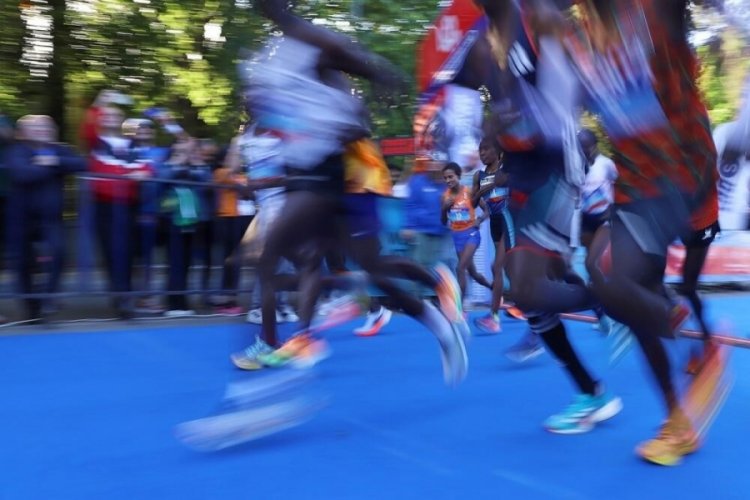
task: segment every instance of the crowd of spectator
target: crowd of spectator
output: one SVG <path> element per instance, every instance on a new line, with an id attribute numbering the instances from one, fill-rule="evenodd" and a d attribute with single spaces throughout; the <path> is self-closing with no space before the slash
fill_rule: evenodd
<path id="1" fill-rule="evenodd" d="M 47 116 L 29 115 L 14 124 L 0 115 L 0 215 L 6 223 L 0 242 L 5 268 L 24 307 L 24 319 L 46 319 L 60 310 L 59 295 L 63 270 L 74 263 L 66 248 L 74 247 L 80 274 L 85 268 L 102 270 L 113 309 L 121 319 L 141 313 L 188 316 L 198 309 L 227 314 L 244 313 L 236 294 L 241 284 L 240 259 L 232 258 L 258 207 L 252 193 L 240 188 L 247 182 L 237 148 L 219 147 L 213 140 L 191 137 L 166 109 L 154 108 L 134 114 L 131 99 L 114 91 L 102 91 L 84 115 L 79 132 L 79 144 L 75 148 L 60 143 L 55 123 Z M 450 248 L 447 230 L 439 221 L 440 195 L 444 189 L 438 168 L 433 174 L 417 170 L 408 187 L 398 184 L 396 194 L 406 197 L 410 215 L 402 233 L 396 236 L 401 246 L 415 250 L 417 259 L 429 267 L 441 253 L 437 247 Z M 296 317 L 287 297 L 282 298 L 278 319 L 293 321 Z M 250 298 L 249 320 L 259 320 L 259 291 L 256 287 Z M 64 224 L 66 206 L 75 224 Z"/>

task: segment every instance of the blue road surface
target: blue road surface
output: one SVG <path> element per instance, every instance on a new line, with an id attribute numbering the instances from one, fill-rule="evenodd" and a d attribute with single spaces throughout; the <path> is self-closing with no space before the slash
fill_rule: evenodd
<path id="1" fill-rule="evenodd" d="M 608 344 L 589 324 L 567 322 L 572 339 L 586 363 L 624 402 L 623 412 L 586 435 L 556 436 L 542 429 L 544 419 L 571 402 L 572 385 L 548 353 L 525 365 L 515 365 L 502 355 L 525 332 L 525 323 L 505 319 L 503 334 L 473 338 L 469 347 L 470 367 L 468 380 L 455 390 L 444 387 L 437 344 L 422 326 L 398 314 L 379 336 L 362 339 L 352 335 L 353 323 L 328 332 L 333 356 L 319 366 L 318 388 L 332 399 L 311 422 L 219 453 L 199 453 L 186 448 L 173 436 L 176 424 L 208 415 L 217 406 L 228 382 L 263 374 L 240 374 L 231 367 L 227 355 L 249 341 L 258 327 L 242 324 L 192 328 L 188 319 L 157 328 L 89 333 L 13 334 L 0 337 L 0 370 L 3 382 L 0 420 L 0 500 L 59 499 L 383 499 L 652 499 L 746 499 L 750 493 L 750 474 L 746 472 L 750 435 L 750 349 L 733 348 L 731 365 L 735 376 L 734 389 L 710 432 L 704 447 L 678 467 L 664 468 L 642 462 L 633 454 L 634 446 L 656 434 L 664 415 L 639 351 L 632 351 L 614 370 L 607 367 Z M 732 334 L 744 337 L 750 328 L 747 313 L 750 297 L 737 295 L 711 298 L 707 307 L 714 323 L 726 317 Z"/>

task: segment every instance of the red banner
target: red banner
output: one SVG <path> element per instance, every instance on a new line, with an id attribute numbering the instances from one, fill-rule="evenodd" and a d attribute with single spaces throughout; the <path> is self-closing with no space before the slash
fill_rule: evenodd
<path id="1" fill-rule="evenodd" d="M 410 156 L 415 154 L 415 142 L 414 137 L 405 137 L 403 138 L 384 138 L 379 141 L 381 151 L 384 156 Z"/>
<path id="2" fill-rule="evenodd" d="M 429 30 L 419 47 L 417 56 L 418 66 L 418 80 L 420 93 L 425 91 L 430 85 L 436 73 L 440 71 L 468 32 L 482 17 L 482 13 L 472 0 L 454 0 L 448 7 L 444 8 Z"/>
<path id="3" fill-rule="evenodd" d="M 750 232 L 744 231 L 729 231 L 721 234 L 710 247 L 708 256 L 701 275 L 701 282 L 743 282 L 750 281 Z M 668 278 L 680 278 L 686 249 L 681 245 L 674 245 L 669 248 L 666 274 Z"/>

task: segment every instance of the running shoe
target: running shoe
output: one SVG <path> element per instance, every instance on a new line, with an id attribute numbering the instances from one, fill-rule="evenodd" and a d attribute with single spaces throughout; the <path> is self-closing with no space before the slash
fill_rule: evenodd
<path id="1" fill-rule="evenodd" d="M 216 308 L 216 313 L 222 315 L 228 315 L 235 316 L 240 315 L 245 311 L 239 306 L 224 306 Z"/>
<path id="2" fill-rule="evenodd" d="M 309 342 L 305 345 L 294 355 L 290 361 L 290 366 L 299 369 L 308 369 L 331 356 L 331 350 L 327 342 L 323 339 L 309 338 Z"/>
<path id="3" fill-rule="evenodd" d="M 287 306 L 282 306 L 276 309 L 276 322 L 279 323 L 294 322 L 299 320 L 293 310 Z M 246 317 L 246 321 L 252 324 L 262 325 L 262 308 L 254 308 L 249 310 Z M 288 310 L 284 308 L 289 308 L 291 315 Z"/>
<path id="4" fill-rule="evenodd" d="M 279 348 L 270 352 L 264 353 L 258 356 L 257 360 L 265 366 L 274 367 L 279 367 L 288 364 L 294 356 L 298 354 L 311 340 L 309 333 L 298 333 L 288 340 Z"/>
<path id="5" fill-rule="evenodd" d="M 369 298 L 365 296 L 356 296 L 348 294 L 328 302 L 326 314 L 318 314 L 316 321 L 312 328 L 315 331 L 319 331 L 334 327 L 352 320 L 362 315 L 368 310 L 369 304 Z"/>
<path id="6" fill-rule="evenodd" d="M 508 349 L 505 354 L 508 359 L 517 363 L 523 363 L 531 360 L 543 354 L 545 350 L 538 335 L 530 331 L 525 335 L 520 342 Z"/>
<path id="7" fill-rule="evenodd" d="M 508 306 L 505 310 L 505 315 L 510 318 L 523 321 L 526 321 L 526 318 L 523 313 L 520 309 L 514 306 Z"/>
<path id="8" fill-rule="evenodd" d="M 703 365 L 697 374 L 690 383 L 685 394 L 683 409 L 692 422 L 699 437 L 706 434 L 710 426 L 722 407 L 731 388 L 732 382 L 728 369 L 728 356 L 729 350 L 724 346 L 717 345 L 703 361 Z"/>
<path id="9" fill-rule="evenodd" d="M 283 322 L 290 323 L 299 322 L 299 317 L 291 306 L 287 304 L 282 304 L 277 310 L 277 319 L 280 315 Z"/>
<path id="10" fill-rule="evenodd" d="M 259 357 L 266 354 L 273 352 L 273 348 L 263 341 L 260 337 L 256 336 L 255 343 L 243 350 L 239 352 L 232 354 L 230 358 L 233 364 L 238 368 L 244 370 L 258 370 L 263 368 L 263 364 L 260 362 Z"/>
<path id="11" fill-rule="evenodd" d="M 468 359 L 463 335 L 458 330 L 455 324 L 444 315 L 439 308 L 428 300 L 424 300 L 423 312 L 415 318 L 425 326 L 436 338 L 440 347 L 444 379 L 448 386 L 457 386 L 466 376 L 468 368 Z"/>
<path id="12" fill-rule="evenodd" d="M 588 432 L 598 423 L 613 417 L 621 411 L 623 405 L 621 399 L 613 396 L 606 391 L 598 395 L 580 394 L 576 396 L 573 402 L 560 413 L 550 417 L 545 421 L 544 426 L 550 432 L 561 434 L 576 434 Z"/>
<path id="13" fill-rule="evenodd" d="M 287 365 L 297 368 L 308 368 L 313 366 L 330 356 L 330 348 L 325 340 L 315 338 L 308 333 L 301 333 L 293 337 L 275 351 L 258 356 L 258 360 L 265 365 L 271 367 L 279 367 Z"/>
<path id="14" fill-rule="evenodd" d="M 440 263 L 434 268 L 438 281 L 435 292 L 439 301 L 441 311 L 449 321 L 456 326 L 458 330 L 465 339 L 469 339 L 471 334 L 463 309 L 461 293 L 460 288 L 453 273 L 446 265 Z"/>
<path id="15" fill-rule="evenodd" d="M 474 320 L 474 324 L 481 332 L 489 334 L 497 334 L 502 331 L 499 316 L 497 313 L 490 313 L 485 316 Z"/>
<path id="16" fill-rule="evenodd" d="M 709 340 L 704 342 L 702 349 L 700 352 L 695 351 L 691 352 L 691 356 L 685 370 L 688 375 L 696 375 L 701 371 L 707 360 L 714 356 L 718 346 L 714 340 Z"/>
<path id="17" fill-rule="evenodd" d="M 196 314 L 195 311 L 186 309 L 185 310 L 181 309 L 174 309 L 165 311 L 163 316 L 170 318 L 177 318 L 194 316 Z"/>
<path id="18" fill-rule="evenodd" d="M 671 413 L 666 423 L 661 428 L 659 433 L 655 438 L 640 444 L 636 449 L 636 453 L 645 460 L 659 465 L 668 466 L 678 465 L 684 456 L 697 451 L 700 445 L 699 437 L 689 419 L 681 410 L 676 410 Z"/>
<path id="19" fill-rule="evenodd" d="M 630 328 L 623 324 L 618 322 L 613 322 L 610 335 L 608 337 L 610 345 L 610 352 L 609 361 L 610 365 L 614 366 L 630 351 L 634 344 L 635 338 Z"/>
<path id="20" fill-rule="evenodd" d="M 165 309 L 158 301 L 158 299 L 147 297 L 149 298 L 142 298 L 137 300 L 135 304 L 135 312 L 141 314 L 159 314 L 164 313 Z"/>
<path id="21" fill-rule="evenodd" d="M 366 320 L 364 325 L 354 330 L 354 333 L 359 336 L 365 337 L 377 335 L 381 329 L 389 323 L 393 313 L 388 309 L 381 306 L 379 310 L 380 311 L 368 313 Z"/>
<path id="22" fill-rule="evenodd" d="M 262 324 L 262 313 L 260 308 L 253 308 L 248 311 L 246 318 L 246 321 L 253 324 L 258 324 L 258 325 Z"/>

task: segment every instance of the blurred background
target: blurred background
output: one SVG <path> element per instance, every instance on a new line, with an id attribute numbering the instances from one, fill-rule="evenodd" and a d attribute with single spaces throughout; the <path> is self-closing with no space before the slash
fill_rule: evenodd
<path id="1" fill-rule="evenodd" d="M 143 251 L 142 234 L 134 251 L 139 266 L 146 268 L 142 286 L 135 285 L 129 289 L 151 289 L 151 270 L 167 264 L 173 220 L 149 204 L 162 203 L 166 186 L 182 174 L 172 168 L 181 162 L 208 169 L 190 180 L 202 183 L 204 207 L 211 206 L 196 224 L 194 262 L 204 267 L 223 267 L 220 228 L 226 224 L 216 207 L 221 195 L 210 182 L 215 182 L 230 141 L 248 117 L 244 116 L 237 63 L 273 32 L 273 27 L 254 11 L 251 0 L 3 0 L 0 4 L 0 106 L 1 147 L 6 147 L 14 134 L 13 125 L 22 115 L 48 115 L 57 125 L 59 140 L 70 145 L 75 155 L 89 156 L 92 144 L 87 144 L 86 127 L 96 127 L 90 112 L 103 106 L 95 100 L 108 92 L 107 104 L 122 110 L 122 118 L 150 119 L 154 125 L 151 164 L 170 167 L 150 173 L 148 182 L 141 179 L 139 216 L 126 224 L 151 231 L 152 245 Z M 360 87 L 372 111 L 374 135 L 379 138 L 396 182 L 403 184 L 414 163 L 414 135 L 425 112 L 432 117 L 436 112 L 423 91 L 468 31 L 461 16 L 477 16 L 471 1 L 409 0 L 298 0 L 296 10 L 308 20 L 348 34 L 396 65 L 410 81 L 398 105 L 368 98 L 369 86 Z M 725 0 L 726 16 L 694 5 L 691 18 L 691 39 L 703 63 L 700 81 L 714 127 L 735 119 L 750 66 L 750 0 Z M 63 237 L 68 259 L 55 261 L 54 269 L 62 269 L 62 285 L 54 289 L 72 294 L 85 290 L 104 290 L 104 263 L 96 244 L 97 230 L 89 212 L 92 157 L 88 156 L 86 171 L 64 176 Z M 16 276 L 28 274 L 30 264 L 18 261 L 24 250 L 15 249 L 16 263 L 8 261 L 9 241 L 0 241 L 3 263 L 0 273 L 0 294 L 9 299 L 19 292 Z M 11 189 L 5 168 L 0 170 L 0 216 L 6 221 L 28 217 L 28 213 L 11 214 L 7 200 Z M 200 276 L 201 283 L 186 287 L 203 291 L 222 288 L 219 269 L 211 276 Z M 50 248 L 35 246 L 37 270 L 43 266 Z M 486 250 L 477 254 L 478 267 L 487 271 Z M 109 227 L 118 229 L 123 222 L 115 217 Z M 441 13 L 460 9 L 458 19 Z M 252 216 L 248 213 L 230 212 L 232 217 Z M 589 117 L 583 125 L 597 127 Z M 21 287 L 28 292 L 36 287 L 27 284 Z M 8 240 L 7 231 L 3 231 L 0 240 Z M 184 143 L 185 152 L 174 147 Z M 25 239 L 39 239 L 37 233 Z"/>
<path id="2" fill-rule="evenodd" d="M 60 127 L 63 138 L 72 143 L 76 142 L 76 131 L 86 108 L 101 89 L 114 89 L 133 97 L 135 113 L 156 105 L 168 107 L 191 134 L 226 141 L 234 135 L 240 122 L 239 87 L 236 64 L 242 50 L 255 48 L 273 28 L 255 13 L 248 0 L 26 0 L 19 2 L 5 0 L 0 6 L 0 68 L 0 110 L 11 119 L 30 113 L 50 115 Z M 407 74 L 414 75 L 416 46 L 440 8 L 439 1 L 300 1 L 297 11 L 313 21 L 350 34 L 400 67 Z M 412 115 L 409 109 L 382 109 L 375 109 L 376 127 L 380 135 L 410 134 Z"/>

